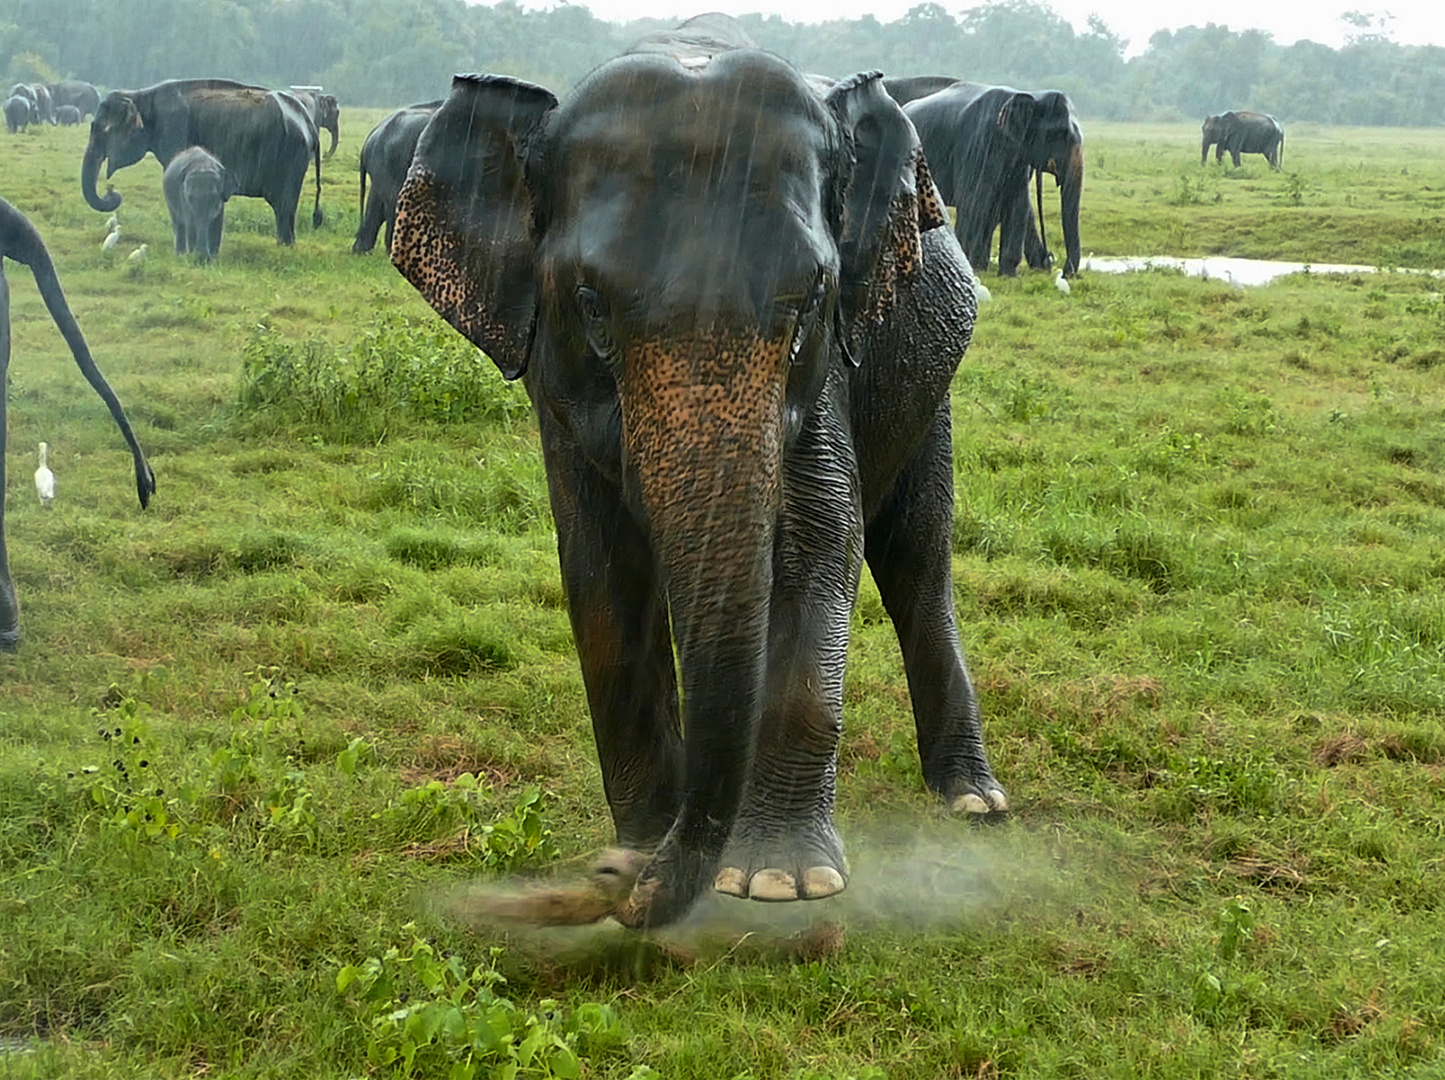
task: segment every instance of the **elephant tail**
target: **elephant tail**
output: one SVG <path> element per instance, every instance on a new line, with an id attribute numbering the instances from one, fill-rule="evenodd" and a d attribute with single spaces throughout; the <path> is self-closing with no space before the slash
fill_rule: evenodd
<path id="1" fill-rule="evenodd" d="M 321 158 L 319 128 L 313 149 L 316 187 L 315 202 L 312 219 L 313 229 L 320 228 L 324 220 L 324 216 L 320 206 L 321 184 Z"/>

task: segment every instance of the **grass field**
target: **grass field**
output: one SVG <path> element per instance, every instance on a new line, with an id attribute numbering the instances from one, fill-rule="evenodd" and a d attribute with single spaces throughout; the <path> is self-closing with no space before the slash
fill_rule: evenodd
<path id="1" fill-rule="evenodd" d="M 125 447 L 71 361 L 24 268 L 11 264 L 9 539 L 25 634 L 19 654 L 0 657 L 0 1077 L 595 1077 L 618 1078 L 1358 1077 L 1445 1076 L 1445 306 L 1438 279 L 1398 274 L 1291 278 L 1251 292 L 1168 273 L 1081 276 L 1063 297 L 1044 273 L 997 280 L 955 384 L 956 596 L 994 764 L 1016 812 L 988 829 L 947 818 L 922 789 L 899 653 L 876 592 L 866 578 L 853 626 L 838 810 L 855 877 L 842 898 L 813 905 L 705 904 L 696 923 L 656 940 L 610 928 L 514 935 L 470 919 L 491 891 L 533 874 L 576 873 L 611 836 L 558 575 L 542 468 L 526 398 L 437 321 L 381 254 L 354 258 L 357 150 L 378 113 L 343 110 L 343 141 L 325 176 L 326 226 L 282 250 L 259 200 L 233 200 L 218 266 L 175 258 L 154 160 L 117 173 L 123 239 L 110 254 L 77 185 L 85 129 L 49 129 L 0 139 L 0 190 L 41 228 L 95 355 L 127 406 L 159 481 L 150 510 L 137 508 Z M 1445 269 L 1445 130 L 1290 129 L 1281 174 L 1253 156 L 1238 170 L 1198 166 L 1198 128 L 1088 125 L 1083 251 L 1104 254 L 1236 255 Z M 37 442 L 49 441 L 60 495 L 42 510 L 29 484 Z"/>

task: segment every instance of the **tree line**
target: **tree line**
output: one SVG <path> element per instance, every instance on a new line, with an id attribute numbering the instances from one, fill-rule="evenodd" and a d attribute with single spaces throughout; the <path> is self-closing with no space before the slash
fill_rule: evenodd
<path id="1" fill-rule="evenodd" d="M 391 106 L 444 96 L 454 72 L 487 71 L 516 75 L 561 91 L 644 33 L 672 25 L 672 21 L 641 20 L 621 25 L 599 20 L 583 5 L 564 3 L 550 10 L 525 10 L 512 0 L 475 5 L 449 0 L 0 0 L 0 65 L 11 82 L 83 78 L 106 88 L 143 86 L 170 77 L 227 76 L 271 86 L 320 85 L 349 105 Z M 1404 126 L 1445 124 L 1445 48 L 1403 46 L 1390 41 L 1375 17 L 1351 11 L 1344 16 L 1355 32 L 1341 49 L 1304 41 L 1284 46 L 1258 30 L 1235 31 L 1215 24 L 1155 33 L 1142 53 L 1125 60 L 1125 41 L 1096 16 L 1081 33 L 1045 5 L 1026 0 L 1000 0 L 954 14 L 935 3 L 920 4 L 892 23 L 869 17 L 804 25 L 775 16 L 745 16 L 741 21 L 758 42 L 808 70 L 836 77 L 877 67 L 889 74 L 948 74 L 983 82 L 1065 90 L 1084 116 L 1123 120 L 1191 120 L 1231 107 L 1271 112 L 1284 121 Z"/>

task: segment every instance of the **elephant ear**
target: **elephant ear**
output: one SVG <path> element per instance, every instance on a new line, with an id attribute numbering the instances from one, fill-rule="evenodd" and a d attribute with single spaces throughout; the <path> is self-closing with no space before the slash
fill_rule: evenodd
<path id="1" fill-rule="evenodd" d="M 841 219 L 836 222 L 841 262 L 840 312 L 847 355 L 856 358 L 869 326 L 884 321 L 894 302 L 899 284 L 914 276 L 923 262 L 922 233 L 949 224 L 942 199 L 929 174 L 918 135 L 901 108 L 884 89 L 881 72 L 860 73 L 833 86 L 824 99 L 844 131 L 852 160 L 841 189 Z"/>
<path id="2" fill-rule="evenodd" d="M 391 258 L 397 268 L 444 319 L 490 356 L 505 377 L 513 380 L 525 372 L 536 318 L 535 245 L 532 236 L 533 198 L 523 175 L 527 146 L 558 101 L 550 91 L 530 83 L 502 76 L 459 75 L 454 78 L 451 93 L 423 132 L 397 202 Z"/>
<path id="3" fill-rule="evenodd" d="M 998 112 L 997 126 L 1014 143 L 1028 143 L 1032 127 L 1038 118 L 1039 103 L 1033 95 L 1022 92 L 1015 92 L 1010 95 L 999 105 Z"/>

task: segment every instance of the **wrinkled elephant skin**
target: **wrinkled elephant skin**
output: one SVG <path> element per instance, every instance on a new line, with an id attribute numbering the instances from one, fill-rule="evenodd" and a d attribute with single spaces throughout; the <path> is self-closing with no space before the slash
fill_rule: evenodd
<path id="1" fill-rule="evenodd" d="M 872 72 L 821 90 L 782 59 L 753 48 L 732 20 L 714 14 L 653 38 L 589 74 L 561 101 L 544 88 L 501 76 L 461 76 L 421 137 L 398 206 L 392 261 L 448 321 L 484 349 L 507 377 L 523 377 L 538 417 L 563 577 L 608 799 L 621 848 L 649 855 L 613 915 L 633 928 L 675 921 L 707 887 L 764 900 L 818 899 L 843 889 L 849 872 L 832 814 L 849 622 L 865 557 L 901 639 L 927 784 L 954 807 L 1001 811 L 1008 804 L 986 761 L 977 706 L 959 645 L 951 582 L 952 475 L 948 385 L 970 337 L 975 308 L 971 272 L 952 234 L 912 126 Z"/>

